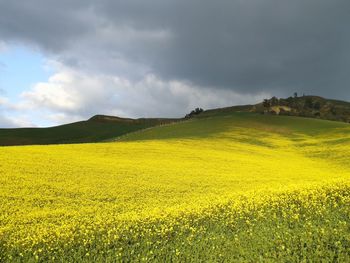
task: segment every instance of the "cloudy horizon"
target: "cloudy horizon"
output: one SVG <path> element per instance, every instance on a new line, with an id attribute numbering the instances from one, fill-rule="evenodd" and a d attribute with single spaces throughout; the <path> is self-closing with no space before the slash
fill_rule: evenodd
<path id="1" fill-rule="evenodd" d="M 350 100 L 349 84 L 350 76 L 350 34 L 348 28 L 350 21 L 350 2 L 346 0 L 299 0 L 291 1 L 268 0 L 264 1 L 252 0 L 212 1 L 186 0 L 115 1 L 109 0 L 46 1 L 42 0 L 12 1 L 0 0 L 0 127 L 50 126 L 86 119 L 96 114 L 105 114 L 126 117 L 181 117 L 195 107 L 211 108 L 258 102 L 269 96 L 287 97 L 295 92 L 322 96 L 335 99 Z"/>

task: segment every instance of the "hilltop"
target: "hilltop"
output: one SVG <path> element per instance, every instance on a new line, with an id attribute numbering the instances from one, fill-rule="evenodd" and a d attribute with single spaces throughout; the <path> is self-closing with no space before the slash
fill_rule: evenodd
<path id="1" fill-rule="evenodd" d="M 295 96 L 296 97 L 282 98 L 273 97 L 269 99 L 265 99 L 263 102 L 253 105 L 245 105 L 228 107 L 216 109 L 207 110 L 193 117 L 203 117 L 214 116 L 234 112 L 252 112 L 256 113 L 276 115 L 295 116 L 313 118 L 317 118 L 327 120 L 346 122 L 350 123 L 350 102 L 328 99 L 318 96 L 303 96 L 299 97 Z"/>
<path id="2" fill-rule="evenodd" d="M 257 112 L 268 113 L 282 115 L 286 115 L 306 117 L 317 118 L 329 120 L 339 121 L 346 122 L 350 122 L 350 103 L 343 101 L 327 99 L 317 96 L 303 96 L 301 97 L 290 97 L 286 99 L 279 99 L 273 96 L 271 99 L 267 99 L 262 103 L 255 105 L 252 109 L 252 111 Z"/>
<path id="3" fill-rule="evenodd" d="M 88 120 L 47 128 L 26 128 L 4 129 L 0 129 L 0 145 L 6 146 L 15 145 L 33 145 L 58 144 L 77 143 L 98 142 L 123 135 L 130 132 L 176 121 L 175 119 L 149 118 L 134 119 L 100 115 L 96 115 Z"/>

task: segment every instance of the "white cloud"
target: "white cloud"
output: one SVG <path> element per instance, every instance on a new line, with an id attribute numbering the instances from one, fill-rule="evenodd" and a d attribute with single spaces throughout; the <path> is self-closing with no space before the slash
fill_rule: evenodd
<path id="1" fill-rule="evenodd" d="M 0 97 L 0 107 L 4 107 L 2 106 L 7 105 L 8 101 L 8 99 L 4 97 Z"/>
<path id="2" fill-rule="evenodd" d="M 95 74 L 93 75 L 56 63 L 56 73 L 46 82 L 37 83 L 28 91 L 21 93 L 22 100 L 17 106 L 17 110 L 30 110 L 41 113 L 41 117 L 56 124 L 86 119 L 96 114 L 106 114 L 127 117 L 181 117 L 195 107 L 209 108 L 256 102 L 269 95 L 266 94 L 252 95 L 242 95 L 230 90 L 203 88 L 198 87 L 188 82 L 176 81 L 164 81 L 152 74 L 148 74 L 143 78 L 137 81 L 132 81 L 128 79 L 111 75 Z"/>
<path id="3" fill-rule="evenodd" d="M 1 112 L 0 114 L 0 128 L 17 128 L 32 127 L 36 127 L 36 125 L 31 122 L 31 121 L 24 117 L 9 117 L 1 115 Z"/>
<path id="4" fill-rule="evenodd" d="M 4 41 L 3 43 L 0 39 L 0 53 L 1 53 L 7 50 L 7 46 Z"/>
<path id="5" fill-rule="evenodd" d="M 0 128 L 4 128 L 25 127 L 31 127 L 35 126 L 30 120 L 29 122 L 28 116 L 26 116 L 20 113 L 21 114 L 14 114 L 13 110 L 13 106 L 9 101 L 8 99 L 4 97 L 0 97 Z"/>
<path id="6" fill-rule="evenodd" d="M 3 117 L 0 113 L 0 128 L 12 128 L 16 126 L 15 122 L 14 122 L 10 119 L 9 119 L 4 116 Z"/>

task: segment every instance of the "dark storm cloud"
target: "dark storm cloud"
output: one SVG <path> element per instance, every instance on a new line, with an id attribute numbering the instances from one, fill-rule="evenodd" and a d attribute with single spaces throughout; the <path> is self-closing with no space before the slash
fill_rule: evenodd
<path id="1" fill-rule="evenodd" d="M 59 51 L 68 47 L 69 42 L 91 30 L 89 23 L 84 17 L 87 13 L 89 6 L 87 1 L 44 1 L 40 0 L 26 1 L 14 1 L 0 0 L 0 40 L 7 41 L 21 41 L 36 45 L 42 48 L 53 51 Z"/>
<path id="2" fill-rule="evenodd" d="M 134 78 L 147 72 L 151 72 L 164 80 L 186 80 L 198 86 L 231 89 L 241 93 L 273 92 L 279 95 L 288 95 L 295 91 L 349 99 L 350 61 L 350 1 L 346 0 L 247 0 L 217 1 L 193 0 L 107 1 L 10 1 L 0 0 L 0 39 L 6 41 L 21 41 L 34 45 L 53 54 L 66 64 L 83 69 L 109 74 L 122 74 Z"/>

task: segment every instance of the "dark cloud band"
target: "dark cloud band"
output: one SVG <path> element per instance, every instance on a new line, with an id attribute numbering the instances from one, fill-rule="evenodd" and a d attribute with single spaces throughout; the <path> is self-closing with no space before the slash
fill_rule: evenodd
<path id="1" fill-rule="evenodd" d="M 327 96 L 350 99 L 348 88 L 350 77 L 350 34 L 348 28 L 350 21 L 350 1 L 346 0 L 290 0 L 208 1 L 191 0 L 109 1 L 49 1 L 45 0 L 12 1 L 0 0 L 0 38 L 5 41 L 17 41 L 37 46 L 63 63 L 87 72 L 120 75 L 135 80 L 150 72 L 165 80 L 176 80 L 187 81 L 197 86 L 234 90 L 235 92 L 251 94 L 259 92 L 272 92 L 282 97 L 296 91 Z"/>

